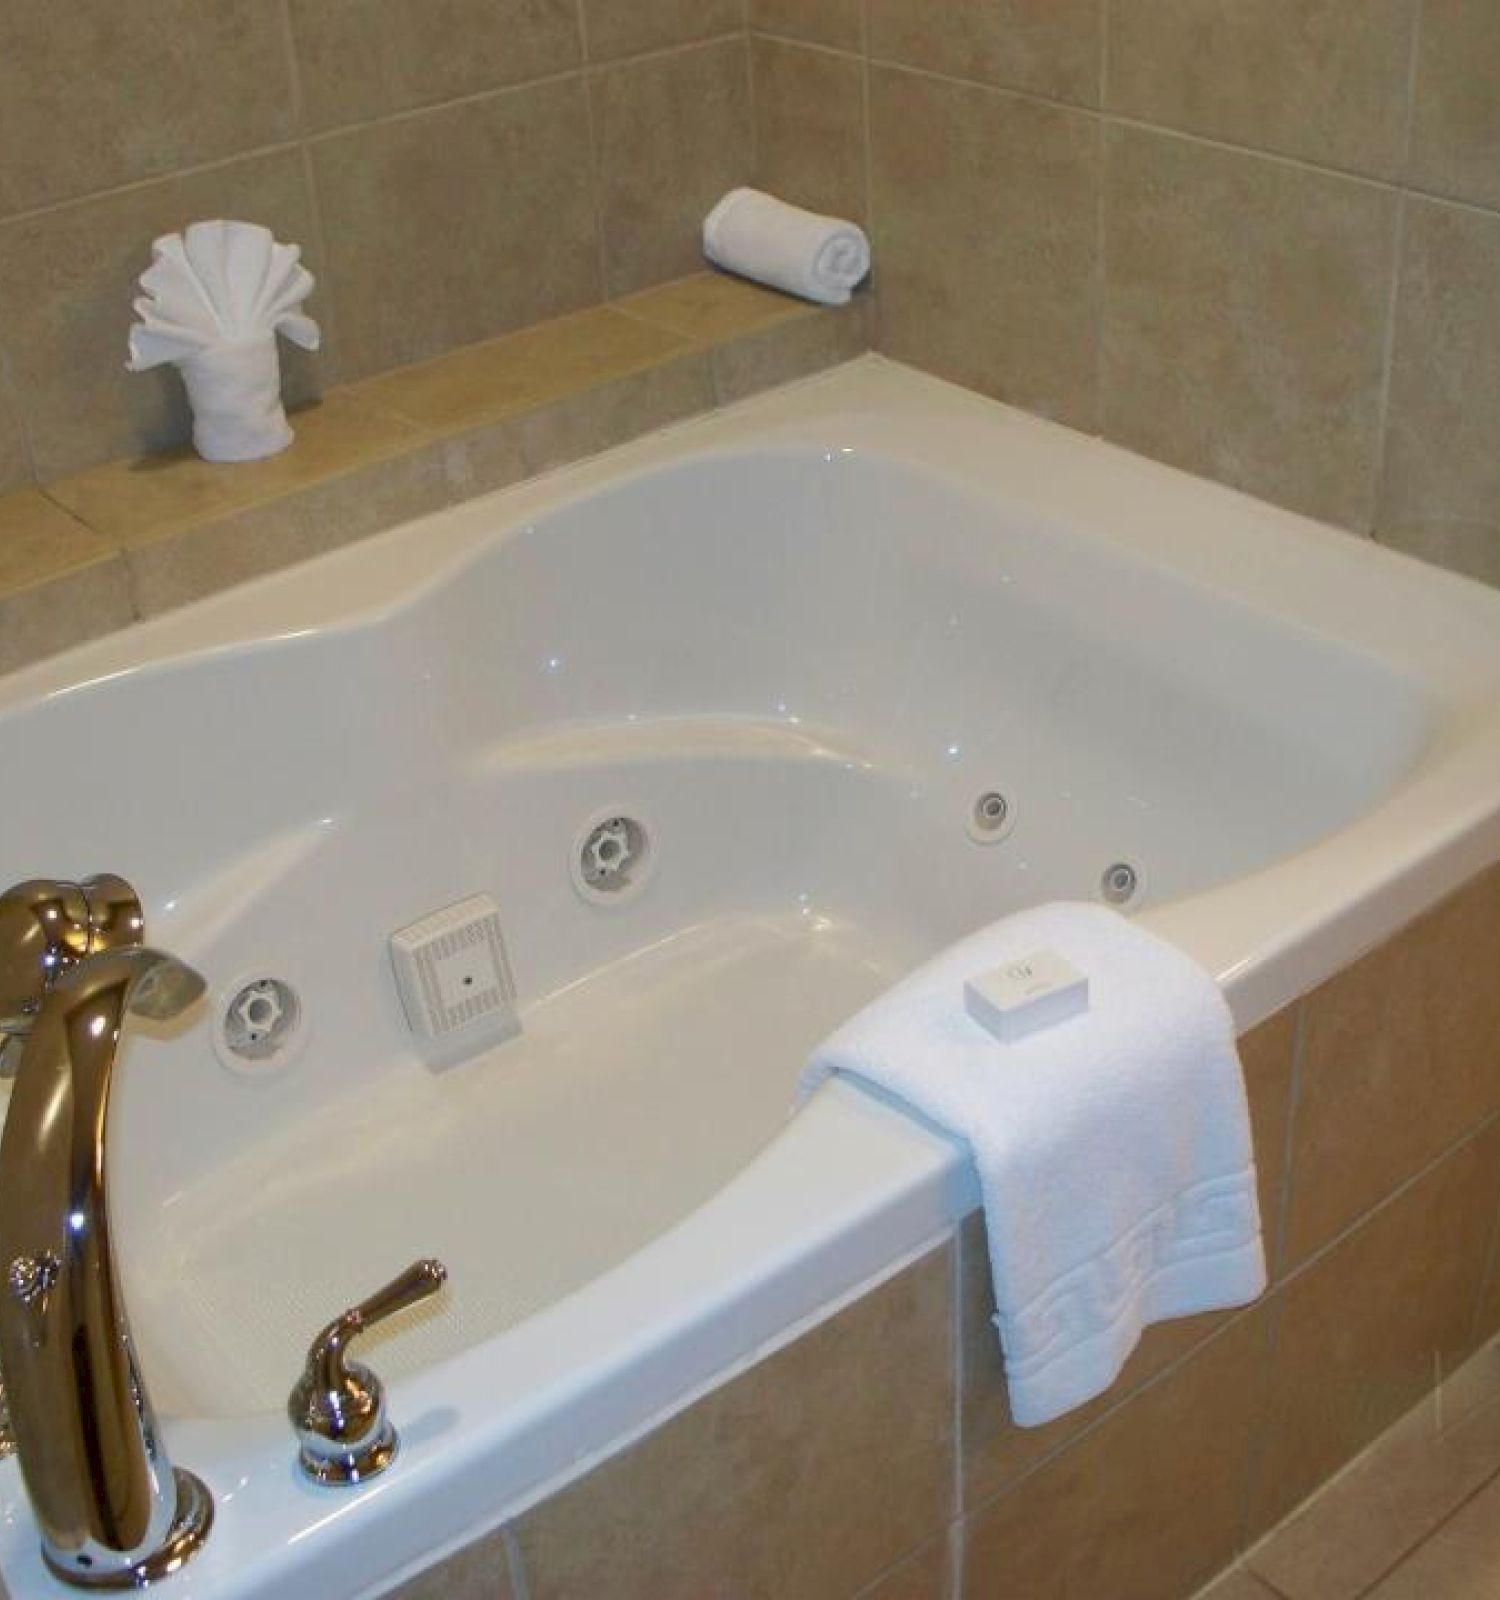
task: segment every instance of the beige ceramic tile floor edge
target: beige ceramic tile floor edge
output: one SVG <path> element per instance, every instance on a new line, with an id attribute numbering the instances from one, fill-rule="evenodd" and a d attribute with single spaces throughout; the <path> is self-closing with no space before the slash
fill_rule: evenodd
<path id="1" fill-rule="evenodd" d="M 1484 1345 L 1466 1363 L 1195 1596 L 1193 1600 L 1409 1600 L 1418 1595 L 1442 1596 L 1444 1600 L 1478 1600 L 1500 1592 L 1500 1343 Z M 1454 1587 L 1476 1575 L 1483 1587 Z"/>
<path id="2" fill-rule="evenodd" d="M 853 358 L 869 345 L 862 303 L 847 317 L 719 273 L 706 271 L 326 393 L 321 402 L 291 416 L 299 438 L 289 450 L 264 461 L 228 466 L 204 462 L 188 451 L 111 463 L 0 498 L 0 604 L 39 617 L 70 601 L 62 589 L 86 562 L 145 563 L 168 579 L 139 589 L 132 616 L 79 617 L 63 639 L 47 628 L 21 631 L 37 648 L 2 664 L 8 670 L 167 607 L 140 602 L 149 590 L 176 605 L 302 557 L 298 520 L 324 523 L 346 493 L 354 501 L 391 478 L 404 492 L 386 495 L 395 519 L 457 502 L 525 473 L 520 466 L 478 485 L 451 463 L 489 429 L 498 434 L 563 402 L 607 391 L 628 379 L 670 375 L 688 356 L 714 362 L 713 373 L 746 368 L 736 384 L 706 381 L 674 402 L 675 409 L 704 410 L 759 387 Z M 217 552 L 283 521 L 288 525 L 261 556 L 247 549 L 225 567 Z M 369 514 L 353 518 L 352 537 L 379 531 Z M 590 437 L 587 453 L 623 441 Z M 56 548 L 36 536 L 48 525 L 57 533 Z"/>

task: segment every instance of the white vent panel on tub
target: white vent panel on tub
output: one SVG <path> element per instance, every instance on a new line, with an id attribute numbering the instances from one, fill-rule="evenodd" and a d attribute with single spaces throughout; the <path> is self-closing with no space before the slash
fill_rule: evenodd
<path id="1" fill-rule="evenodd" d="M 489 896 L 476 895 L 436 912 L 390 936 L 390 952 L 397 985 L 409 1026 L 421 1041 L 449 1041 L 460 1035 L 487 1042 L 491 1034 L 508 1037 L 519 1030 L 515 989 L 505 949 L 498 907 Z"/>

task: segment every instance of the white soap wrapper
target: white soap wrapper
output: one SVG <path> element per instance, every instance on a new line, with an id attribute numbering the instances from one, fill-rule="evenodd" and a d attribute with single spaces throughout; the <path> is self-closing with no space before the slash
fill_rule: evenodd
<path id="1" fill-rule="evenodd" d="M 1000 1040 L 1010 1042 L 1085 1012 L 1089 1005 L 1089 978 L 1054 950 L 1042 950 L 1006 963 L 965 981 L 965 1011 Z"/>

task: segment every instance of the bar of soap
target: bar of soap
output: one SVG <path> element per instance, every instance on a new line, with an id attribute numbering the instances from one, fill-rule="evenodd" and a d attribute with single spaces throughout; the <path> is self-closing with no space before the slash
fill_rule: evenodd
<path id="1" fill-rule="evenodd" d="M 1007 962 L 965 981 L 965 1004 L 968 1014 L 1002 1041 L 1011 1042 L 1085 1012 L 1090 1004 L 1088 978 L 1054 950 L 1047 949 Z"/>

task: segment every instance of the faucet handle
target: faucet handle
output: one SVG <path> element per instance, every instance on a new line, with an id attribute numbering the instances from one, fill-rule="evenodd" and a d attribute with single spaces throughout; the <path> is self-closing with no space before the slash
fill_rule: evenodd
<path id="1" fill-rule="evenodd" d="M 311 1344 L 304 1371 L 288 1399 L 288 1415 L 299 1442 L 299 1463 L 304 1473 L 320 1484 L 349 1485 L 361 1483 L 385 1470 L 394 1460 L 400 1441 L 387 1417 L 384 1385 L 369 1368 L 347 1358 L 348 1343 L 361 1332 L 436 1294 L 448 1277 L 445 1267 L 434 1258 L 415 1262 L 391 1282 L 329 1323 Z"/>

